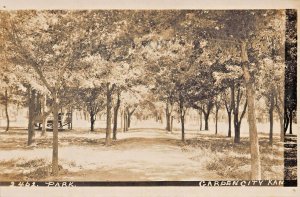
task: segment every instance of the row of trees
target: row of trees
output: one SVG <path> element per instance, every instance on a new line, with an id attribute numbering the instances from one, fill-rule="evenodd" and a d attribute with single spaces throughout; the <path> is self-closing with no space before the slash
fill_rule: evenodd
<path id="1" fill-rule="evenodd" d="M 28 11 L 1 12 L 1 68 L 3 81 L 1 89 L 5 89 L 5 102 L 9 101 L 8 90 L 19 99 L 22 94 L 27 95 L 29 110 L 28 137 L 34 139 L 34 123 L 37 118 L 41 118 L 45 129 L 45 119 L 51 112 L 53 116 L 53 155 L 52 168 L 53 174 L 58 174 L 58 110 L 63 106 L 80 108 L 89 112 L 92 131 L 94 128 L 95 116 L 102 111 L 106 113 L 106 144 L 110 145 L 113 131 L 113 139 L 117 139 L 118 117 L 121 108 L 122 127 L 126 130 L 130 127 L 130 118 L 141 103 L 158 107 L 152 112 L 161 114 L 160 106 L 165 105 L 166 129 L 172 131 L 174 115 L 177 111 L 181 120 L 182 141 L 185 141 L 185 121 L 186 111 L 191 108 L 198 110 L 200 115 L 204 117 L 206 131 L 208 127 L 208 120 L 213 108 L 216 109 L 215 117 L 217 125 L 219 109 L 224 105 L 228 115 L 228 136 L 231 137 L 232 130 L 231 121 L 233 115 L 235 142 L 240 142 L 240 131 L 242 118 L 247 114 L 250 134 L 251 164 L 252 179 L 261 179 L 261 172 L 255 110 L 257 101 L 264 100 L 268 106 L 270 121 L 270 143 L 272 143 L 273 131 L 273 114 L 274 108 L 278 113 L 281 125 L 281 140 L 284 133 L 284 118 L 281 114 L 284 110 L 284 64 L 285 12 L 281 10 L 239 11 L 127 11 Z M 28 140 L 29 144 L 34 140 Z"/>

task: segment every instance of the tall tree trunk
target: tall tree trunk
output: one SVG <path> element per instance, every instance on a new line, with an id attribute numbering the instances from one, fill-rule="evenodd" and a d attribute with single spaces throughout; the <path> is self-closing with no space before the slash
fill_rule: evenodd
<path id="1" fill-rule="evenodd" d="M 58 162 L 58 119 L 59 107 L 57 101 L 57 92 L 55 92 L 53 96 L 53 145 L 52 162 L 52 174 L 55 176 L 57 176 L 59 171 Z"/>
<path id="2" fill-rule="evenodd" d="M 46 136 L 46 130 L 47 118 L 46 117 L 42 117 L 42 129 L 41 136 Z"/>
<path id="3" fill-rule="evenodd" d="M 205 130 L 208 130 L 208 127 L 209 115 L 208 113 L 204 113 L 205 126 Z"/>
<path id="4" fill-rule="evenodd" d="M 277 113 L 279 117 L 280 125 L 280 141 L 283 142 L 284 142 L 284 89 L 283 85 L 285 85 L 280 83 L 276 86 L 275 91 L 276 89 L 275 100 L 275 108 Z"/>
<path id="5" fill-rule="evenodd" d="M 261 180 L 261 165 L 259 147 L 257 129 L 255 113 L 255 92 L 254 83 L 249 70 L 249 63 L 247 51 L 246 46 L 246 42 L 243 41 L 241 44 L 241 54 L 243 73 L 244 78 L 246 87 L 246 93 L 248 104 L 248 118 L 250 137 L 250 142 L 251 164 L 251 179 L 254 180 Z"/>
<path id="6" fill-rule="evenodd" d="M 218 132 L 218 110 L 220 109 L 216 108 L 215 121 L 215 132 L 216 136 Z"/>
<path id="7" fill-rule="evenodd" d="M 209 117 L 211 110 L 213 106 L 213 105 L 211 101 L 209 101 L 206 105 L 206 112 L 204 108 L 202 108 L 203 114 L 204 114 L 205 124 L 205 130 L 208 130 L 209 129 L 208 126 Z"/>
<path id="8" fill-rule="evenodd" d="M 244 103 L 244 107 L 242 112 L 239 118 L 239 112 L 238 107 L 240 103 L 240 98 L 241 100 L 240 96 L 238 96 L 237 103 L 237 108 L 235 108 L 234 115 L 234 120 L 235 134 L 234 143 L 240 143 L 240 135 L 241 123 L 244 116 L 245 115 L 248 104 L 247 99 L 246 102 Z M 238 93 L 239 95 L 239 90 Z"/>
<path id="9" fill-rule="evenodd" d="M 274 102 L 274 97 L 273 93 L 271 93 L 270 98 L 270 102 L 269 117 L 270 124 L 269 139 L 269 144 L 272 145 L 273 143 L 273 118 L 274 104 L 275 100 Z"/>
<path id="10" fill-rule="evenodd" d="M 282 105 L 283 102 L 280 101 L 275 103 L 278 103 L 275 106 L 276 111 L 279 117 L 280 125 L 280 141 L 283 142 L 284 142 L 284 107 Z"/>
<path id="11" fill-rule="evenodd" d="M 42 98 L 42 129 L 41 136 L 46 136 L 46 131 L 47 117 L 45 116 L 46 110 L 46 96 L 45 94 Z"/>
<path id="12" fill-rule="evenodd" d="M 108 145 L 111 143 L 111 122 L 112 117 L 111 113 L 112 105 L 112 97 L 111 92 L 110 85 L 111 84 L 107 83 L 107 110 L 106 127 L 106 137 L 105 144 Z"/>
<path id="13" fill-rule="evenodd" d="M 70 111 L 70 123 L 68 125 L 68 129 L 72 130 L 73 124 L 72 126 L 73 120 L 73 109 L 71 106 Z"/>
<path id="14" fill-rule="evenodd" d="M 121 110 L 121 131 L 124 132 L 123 128 L 124 129 L 123 121 L 124 117 L 123 118 L 124 114 L 124 110 Z"/>
<path id="15" fill-rule="evenodd" d="M 10 123 L 9 115 L 8 110 L 8 102 L 9 98 L 8 97 L 8 92 L 6 88 L 5 90 L 5 111 L 7 123 L 6 126 L 6 130 L 4 131 L 8 132 L 9 131 Z"/>
<path id="16" fill-rule="evenodd" d="M 28 140 L 27 145 L 29 146 L 31 145 L 36 141 L 34 140 L 35 136 L 34 119 L 35 113 L 35 109 L 36 91 L 29 88 L 28 94 L 29 104 L 29 113 L 28 130 Z"/>
<path id="17" fill-rule="evenodd" d="M 130 128 L 131 124 L 131 115 L 132 114 L 128 113 L 127 122 L 127 127 Z"/>
<path id="18" fill-rule="evenodd" d="M 231 137 L 232 129 L 232 112 L 234 109 L 235 104 L 234 93 L 235 92 L 234 81 L 233 81 L 230 87 L 230 107 L 228 111 L 227 110 L 228 116 L 228 137 Z"/>
<path id="19" fill-rule="evenodd" d="M 174 118 L 175 117 L 171 116 L 171 120 L 170 123 L 171 121 L 170 126 L 170 131 L 172 134 L 173 130 L 173 122 Z"/>
<path id="20" fill-rule="evenodd" d="M 128 117 L 128 113 L 125 112 L 124 121 L 125 127 L 125 131 L 128 131 L 128 120 L 127 122 Z"/>
<path id="21" fill-rule="evenodd" d="M 286 106 L 284 109 L 284 133 L 285 135 L 288 129 L 288 127 L 290 123 L 289 119 L 288 110 Z"/>
<path id="22" fill-rule="evenodd" d="M 182 141 L 185 142 L 185 126 L 184 119 L 185 119 L 184 115 L 181 115 L 181 125 L 182 137 Z"/>
<path id="23" fill-rule="evenodd" d="M 94 129 L 95 117 L 94 119 L 95 115 L 91 112 L 90 113 L 90 131 L 94 131 Z"/>
<path id="24" fill-rule="evenodd" d="M 238 115 L 239 117 L 239 107 L 241 98 L 240 93 L 241 95 L 240 91 L 240 87 L 238 87 L 237 90 L 237 96 L 236 100 L 234 96 L 233 110 L 233 114 L 234 130 L 235 134 L 234 139 L 234 143 L 239 143 L 240 141 L 240 135 L 239 120 Z M 234 89 L 235 91 L 235 88 Z"/>
<path id="25" fill-rule="evenodd" d="M 234 123 L 235 127 L 234 125 L 235 134 L 234 139 L 234 143 L 240 143 L 240 127 L 238 122 L 236 122 Z"/>
<path id="26" fill-rule="evenodd" d="M 127 114 L 127 109 L 124 109 L 124 114 L 123 118 L 125 119 L 123 120 L 124 126 L 123 130 L 124 129 L 123 131 L 125 132 L 128 131 L 127 122 L 127 116 L 128 112 Z"/>
<path id="27" fill-rule="evenodd" d="M 166 130 L 168 131 L 172 130 L 170 129 L 171 127 L 171 120 L 170 122 L 171 118 L 170 114 L 166 114 L 166 122 L 167 126 L 166 124 Z"/>
<path id="28" fill-rule="evenodd" d="M 199 116 L 200 126 L 199 130 L 200 129 L 201 132 L 202 128 L 202 112 L 203 111 L 199 110 Z"/>
<path id="29" fill-rule="evenodd" d="M 283 114 L 281 113 L 279 114 L 280 128 L 280 141 L 283 142 L 284 142 L 284 119 L 283 121 L 284 117 L 283 119 Z"/>
<path id="30" fill-rule="evenodd" d="M 117 137 L 117 123 L 118 115 L 118 111 L 115 107 L 114 112 L 113 117 L 114 115 L 113 120 L 114 118 L 113 125 L 113 140 L 116 140 L 117 139 L 116 135 Z"/>
<path id="31" fill-rule="evenodd" d="M 234 143 L 240 143 L 240 130 L 239 123 L 238 114 L 234 114 L 234 128 L 235 134 L 234 139 Z"/>
<path id="32" fill-rule="evenodd" d="M 182 97 L 180 94 L 180 104 L 179 102 L 180 107 L 180 111 L 181 127 L 182 136 L 181 139 L 184 143 L 185 141 L 185 126 L 184 122 L 185 116 L 184 107 L 184 103 L 182 102 L 184 102 Z"/>
<path id="33" fill-rule="evenodd" d="M 228 114 L 228 137 L 231 137 L 231 121 L 232 123 L 231 116 L 231 111 L 226 113 Z"/>
<path id="34" fill-rule="evenodd" d="M 42 110 L 41 106 L 42 108 L 41 104 L 42 106 L 41 99 L 41 94 L 39 93 L 37 93 L 36 99 L 36 103 L 35 110 L 36 114 L 41 115 L 42 111 L 40 110 Z M 40 127 L 39 129 L 41 129 Z"/>
<path id="35" fill-rule="evenodd" d="M 128 109 L 127 118 L 127 129 L 130 128 L 131 124 L 131 118 L 136 109 L 135 107 L 131 112 L 129 109 L 130 108 L 126 108 Z"/>
<path id="36" fill-rule="evenodd" d="M 166 129 L 167 131 L 171 131 L 171 116 L 170 109 L 168 101 L 167 100 L 166 107 L 166 111 L 165 109 L 166 113 Z"/>
<path id="37" fill-rule="evenodd" d="M 113 132 L 113 139 L 115 140 L 117 139 L 116 135 L 117 137 L 117 128 L 118 114 L 121 100 L 120 99 L 120 93 L 118 93 L 117 97 L 117 101 L 116 105 L 114 109 L 114 117 Z"/>
<path id="38" fill-rule="evenodd" d="M 269 114 L 270 124 L 269 139 L 269 144 L 272 145 L 273 143 L 273 111 L 270 110 Z"/>
<path id="39" fill-rule="evenodd" d="M 290 116 L 289 119 L 290 123 L 289 121 L 289 127 L 290 125 L 289 130 L 289 134 L 293 134 L 292 131 L 293 117 L 293 110 L 291 109 L 288 111 L 290 112 L 289 115 Z"/>

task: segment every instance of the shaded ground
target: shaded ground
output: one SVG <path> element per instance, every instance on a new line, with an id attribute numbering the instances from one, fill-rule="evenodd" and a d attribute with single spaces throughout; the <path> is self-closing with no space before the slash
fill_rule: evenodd
<path id="1" fill-rule="evenodd" d="M 216 137 L 208 137 L 204 135 L 201 135 L 195 139 L 188 140 L 186 146 L 188 151 L 193 151 L 197 149 L 198 153 L 194 155 L 193 159 L 203 161 L 200 163 L 205 163 L 207 170 L 215 172 L 220 176 L 225 179 L 244 180 L 250 180 L 251 165 L 250 150 L 250 146 L 248 138 L 241 138 L 241 142 L 238 144 L 233 143 L 233 140 L 225 137 L 220 136 Z M 278 137 L 275 138 L 271 147 L 268 143 L 268 138 L 261 135 L 259 143 L 260 145 L 260 150 L 262 170 L 262 179 L 269 180 L 267 179 L 283 180 L 284 167 L 283 160 L 284 156 L 283 153 L 284 149 L 283 146 L 283 142 L 280 142 Z"/>
<path id="2" fill-rule="evenodd" d="M 186 136 L 187 142 L 183 144 L 180 140 L 180 132 L 167 133 L 162 129 L 149 128 L 145 129 L 135 129 L 127 133 L 118 133 L 118 140 L 113 142 L 111 146 L 106 147 L 104 144 L 104 134 L 102 130 L 92 133 L 81 130 L 59 132 L 59 154 L 60 174 L 58 178 L 51 177 L 52 133 L 48 132 L 46 137 L 39 137 L 40 133 L 36 134 L 36 145 L 29 147 L 27 145 L 27 134 L 26 130 L 16 129 L 8 133 L 0 132 L 0 180 L 4 181 L 17 180 L 59 180 L 82 181 L 156 181 L 165 180 L 169 181 L 182 180 L 213 180 L 236 179 L 249 179 L 250 171 L 250 159 L 248 139 L 243 137 L 240 144 L 233 144 L 233 140 L 222 136 L 215 136 L 204 131 L 200 132 L 189 131 Z M 275 137 L 273 146 L 268 146 L 266 137 L 261 137 L 261 146 L 263 179 L 283 179 L 283 144 Z"/>

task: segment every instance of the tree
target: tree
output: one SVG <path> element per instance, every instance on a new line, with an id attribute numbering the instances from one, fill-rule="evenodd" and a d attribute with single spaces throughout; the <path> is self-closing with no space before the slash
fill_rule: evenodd
<path id="1" fill-rule="evenodd" d="M 128 105 L 126 109 L 127 109 L 127 124 L 128 128 L 130 128 L 131 122 L 131 117 L 135 111 L 137 107 L 138 106 L 133 106 L 132 108 L 134 109 L 130 109 L 130 108 Z"/>
<path id="2" fill-rule="evenodd" d="M 179 74 L 178 70 L 182 67 L 188 67 L 188 62 L 184 62 L 190 59 L 189 58 L 185 59 L 184 57 L 185 55 L 189 56 L 191 49 L 191 44 L 179 39 L 168 40 L 169 36 L 172 36 L 175 32 L 171 29 L 167 29 L 163 35 L 152 34 L 142 39 L 148 40 L 147 45 L 140 47 L 142 48 L 141 52 L 143 55 L 146 62 L 147 60 L 147 67 L 146 74 L 150 77 L 150 81 L 153 85 L 152 92 L 157 96 L 159 100 L 165 102 L 166 126 L 166 130 L 172 132 L 174 105 L 178 98 L 176 98 L 176 93 L 177 89 L 176 84 L 179 79 Z"/>
<path id="3" fill-rule="evenodd" d="M 230 85 L 229 83 L 229 88 L 228 88 L 223 92 L 222 96 L 224 104 L 228 117 L 228 137 L 231 137 L 231 132 L 232 118 L 232 114 L 234 103 L 234 85 L 232 82 Z"/>
<path id="4" fill-rule="evenodd" d="M 114 108 L 114 117 L 113 121 L 114 119 L 113 130 L 113 140 L 116 140 L 117 138 L 117 130 L 118 114 L 121 103 L 120 97 L 121 95 L 121 91 L 118 91 L 117 95 L 117 99 L 116 104 Z"/>
<path id="5" fill-rule="evenodd" d="M 283 80 L 285 79 L 282 79 L 281 82 L 277 83 L 276 87 L 277 91 L 276 89 L 277 94 L 275 94 L 275 106 L 277 113 L 279 117 L 280 125 L 280 139 L 283 143 L 284 139 L 284 133 L 285 135 L 284 126 L 284 85 Z"/>
<path id="6" fill-rule="evenodd" d="M 9 109 L 9 105 L 12 104 L 23 104 L 23 98 L 18 96 L 21 95 L 25 88 L 22 83 L 20 79 L 20 73 L 16 72 L 16 69 L 14 64 L 9 61 L 9 57 L 8 46 L 6 42 L 8 38 L 8 34 L 6 33 L 5 26 L 7 26 L 9 17 L 8 13 L 0 12 L 1 19 L 0 22 L 0 43 L 1 41 L 0 48 L 0 82 L 1 80 L 0 87 L 0 104 L 4 105 L 5 110 L 6 122 L 7 120 L 5 131 L 8 132 L 10 127 Z"/>
<path id="7" fill-rule="evenodd" d="M 135 112 L 135 115 L 138 120 L 142 120 L 149 119 L 149 118 L 153 119 L 158 123 L 164 124 L 163 123 L 164 108 L 165 104 L 164 103 L 158 100 L 157 95 L 152 94 L 151 91 L 150 91 L 145 94 L 144 99 L 139 102 L 139 105 Z"/>
<path id="8" fill-rule="evenodd" d="M 215 20 L 215 30 L 209 32 L 205 32 L 208 43 L 208 45 L 214 45 L 219 48 L 226 48 L 226 52 L 231 52 L 229 58 L 234 58 L 238 61 L 241 69 L 245 87 L 248 113 L 249 132 L 250 136 L 251 170 L 251 179 L 261 179 L 261 170 L 259 150 L 257 131 L 255 113 L 255 85 L 256 73 L 260 68 L 257 66 L 258 60 L 268 53 L 271 45 L 270 38 L 280 34 L 273 32 L 283 32 L 283 11 L 240 11 L 236 10 L 234 11 L 221 11 L 217 13 L 208 11 L 206 12 L 211 18 Z M 220 56 L 225 58 L 223 51 Z M 221 57 L 217 54 L 216 58 Z"/>
<path id="9" fill-rule="evenodd" d="M 202 110 L 198 110 L 199 116 L 200 127 L 199 129 L 201 132 L 202 128 L 202 114 L 203 114 Z M 202 106 L 199 107 L 202 108 Z"/>
<path id="10" fill-rule="evenodd" d="M 88 72 L 90 76 L 88 82 L 96 81 L 97 85 L 105 84 L 106 100 L 106 145 L 109 145 L 111 141 L 111 133 L 112 129 L 111 125 L 112 121 L 113 95 L 118 88 L 122 88 L 127 82 L 133 74 L 127 74 L 135 65 L 129 65 L 133 58 L 135 45 L 133 39 L 133 35 L 129 34 L 131 24 L 129 14 L 127 11 L 92 11 L 91 14 L 95 17 L 86 24 L 86 28 L 89 33 L 87 40 L 87 57 L 82 60 L 89 64 Z M 127 17 L 129 17 L 127 21 Z"/>
<path id="11" fill-rule="evenodd" d="M 83 88 L 77 91 L 78 93 L 78 101 L 83 104 L 84 107 L 87 112 L 89 113 L 90 117 L 90 130 L 93 131 L 94 131 L 94 122 L 95 124 L 97 114 L 103 110 L 105 106 L 105 100 L 103 92 L 104 92 L 104 87 L 95 88 L 87 88 L 83 89 Z"/>
<path id="12" fill-rule="evenodd" d="M 247 97 L 243 107 L 242 112 L 243 113 L 239 114 L 241 102 L 243 98 L 243 93 L 244 91 L 240 85 L 241 84 L 237 84 L 233 91 L 235 91 L 236 88 L 236 96 L 233 97 L 233 108 L 234 122 L 234 126 L 235 134 L 234 141 L 235 143 L 239 143 L 240 141 L 240 134 L 241 122 L 245 114 L 247 106 Z"/>
<path id="13" fill-rule="evenodd" d="M 29 118 L 28 125 L 28 140 L 27 144 L 28 146 L 33 144 L 35 141 L 35 130 L 34 119 L 36 115 L 36 104 L 37 100 L 36 95 L 36 90 L 32 89 L 30 88 L 32 87 L 28 87 L 28 101 L 29 111 L 28 120 Z"/>
<path id="14" fill-rule="evenodd" d="M 176 58 L 174 53 L 169 51 L 176 50 L 174 45 L 179 43 L 178 42 L 171 46 L 171 42 L 166 41 L 161 38 L 160 40 L 151 42 L 155 44 L 149 44 L 145 50 L 147 52 L 146 57 L 150 64 L 147 68 L 147 75 L 152 77 L 152 83 L 154 84 L 152 90 L 153 94 L 157 95 L 158 99 L 164 102 L 165 104 L 166 126 L 166 130 L 172 132 L 173 128 L 174 111 L 176 99 L 176 73 L 178 67 L 175 65 L 178 58 Z M 177 59 L 170 59 L 170 54 L 172 57 Z M 171 48 L 174 47 L 174 49 Z"/>
<path id="15" fill-rule="evenodd" d="M 204 114 L 205 122 L 205 129 L 208 130 L 208 119 L 214 105 L 219 104 L 212 99 L 226 89 L 230 91 L 230 97 L 226 105 L 229 122 L 233 110 L 235 127 L 235 141 L 239 142 L 240 127 L 241 121 L 247 110 L 249 127 L 252 179 L 261 179 L 261 171 L 258 138 L 256 125 L 255 108 L 257 89 L 257 76 L 263 66 L 259 61 L 270 55 L 274 45 L 280 45 L 281 40 L 276 37 L 276 32 L 283 32 L 282 21 L 279 16 L 283 14 L 282 10 L 212 11 L 207 10 L 195 11 L 150 11 L 146 13 L 139 11 L 112 11 L 81 11 L 77 12 L 59 11 L 21 11 L 12 13 L 3 27 L 7 41 L 8 49 L 11 53 L 8 58 L 19 72 L 26 73 L 24 77 L 27 85 L 31 113 L 29 124 L 31 132 L 39 95 L 47 95 L 49 104 L 54 115 L 53 148 L 53 160 L 52 165 L 54 174 L 58 174 L 58 109 L 66 89 L 79 85 L 85 88 L 95 88 L 104 87 L 106 110 L 106 145 L 110 144 L 111 140 L 112 120 L 112 110 L 114 110 L 114 120 L 113 137 L 116 138 L 118 111 L 120 106 L 126 109 L 125 118 L 125 131 L 130 125 L 130 117 L 135 111 L 137 103 L 130 103 L 130 99 L 126 99 L 126 95 L 131 94 L 138 84 L 142 84 L 153 92 L 158 100 L 165 103 L 166 109 L 167 129 L 172 131 L 172 124 L 174 108 L 178 107 L 181 123 L 182 141 L 185 141 L 185 120 L 186 110 L 191 107 L 199 110 Z M 214 76 L 214 71 L 224 73 L 226 85 L 217 85 L 218 78 Z M 279 96 L 274 96 L 274 106 L 282 106 Z M 147 74 L 148 78 L 142 78 L 143 74 Z M 142 93 L 137 93 L 138 97 L 143 97 Z M 235 77 L 229 80 L 230 75 Z M 243 111 L 240 115 L 240 107 Z M 91 117 L 95 113 L 94 108 Z"/>
<path id="16" fill-rule="evenodd" d="M 240 140 L 240 134 L 241 122 L 246 112 L 247 105 L 247 101 L 244 95 L 245 89 L 243 86 L 244 82 L 242 77 L 242 70 L 239 63 L 232 60 L 224 62 L 220 70 L 214 70 L 214 76 L 216 80 L 216 86 L 221 84 L 226 88 L 222 91 L 227 114 L 228 112 L 229 129 L 229 133 L 231 137 L 231 112 L 233 112 L 234 134 L 235 132 L 234 142 L 239 144 Z"/>
<path id="17" fill-rule="evenodd" d="M 19 66 L 17 68 L 25 73 L 29 71 L 35 77 L 28 80 L 30 87 L 33 87 L 33 91 L 37 89 L 42 92 L 49 95 L 52 103 L 53 119 L 53 144 L 52 167 L 52 174 L 58 175 L 58 126 L 59 94 L 63 79 L 69 79 L 72 74 L 75 70 L 74 63 L 80 55 L 80 48 L 81 42 L 86 36 L 86 32 L 78 29 L 82 21 L 78 22 L 81 18 L 76 18 L 75 13 L 64 11 L 18 11 L 12 13 L 8 24 L 4 27 L 9 37 L 6 41 L 12 54 L 10 60 Z M 32 95 L 31 100 L 35 97 L 32 91 Z M 32 122 L 32 116 L 29 121 Z M 30 124 L 30 130 L 32 127 L 30 122 Z"/>
<path id="18" fill-rule="evenodd" d="M 8 95 L 8 91 L 6 88 L 5 93 L 4 101 L 5 105 L 4 103 L 5 107 L 5 111 L 7 122 L 6 131 L 5 129 L 6 133 L 9 129 L 9 124 L 10 120 L 9 122 L 8 106 L 8 102 L 9 98 Z"/>
<path id="19" fill-rule="evenodd" d="M 263 69 L 260 70 L 260 75 L 259 79 L 261 79 L 260 84 L 260 94 L 264 97 L 265 103 L 268 108 L 269 118 L 270 123 L 269 140 L 269 144 L 272 145 L 273 141 L 273 113 L 275 109 L 277 110 L 280 122 L 280 126 L 281 140 L 283 140 L 284 131 L 283 126 L 283 94 L 284 88 L 283 90 L 284 82 L 284 66 L 280 56 L 275 57 L 274 55 L 274 60 L 267 58 L 263 59 L 261 62 Z"/>
<path id="20" fill-rule="evenodd" d="M 183 97 L 182 92 L 180 92 L 179 95 L 179 111 L 180 115 L 181 129 L 182 135 L 181 139 L 184 143 L 185 141 L 185 118 L 186 110 L 184 96 Z"/>
<path id="21" fill-rule="evenodd" d="M 107 97 L 106 102 L 106 106 L 107 110 L 106 111 L 106 141 L 105 140 L 106 145 L 109 145 L 111 140 L 111 128 L 112 112 L 111 114 L 112 106 L 112 93 L 114 89 L 115 86 L 114 85 L 110 86 L 110 83 L 107 83 L 106 86 L 106 95 Z"/>
<path id="22" fill-rule="evenodd" d="M 6 126 L 5 131 L 8 132 L 10 128 L 10 124 L 9 107 L 11 105 L 15 105 L 22 104 L 22 97 L 20 100 L 18 97 L 19 94 L 17 89 L 15 89 L 17 88 L 9 85 L 9 87 L 7 82 L 6 84 L 2 84 L 2 87 L 0 88 L 2 91 L 0 94 L 0 105 L 1 103 L 4 107 L 5 114 L 6 118 Z"/>
<path id="23" fill-rule="evenodd" d="M 188 78 L 192 77 L 191 67 L 189 67 L 188 63 L 184 61 L 182 61 L 178 65 L 177 64 L 178 68 L 176 75 L 175 88 L 176 86 L 175 96 L 175 100 L 178 104 L 178 108 L 181 125 L 181 138 L 182 142 L 185 142 L 185 118 L 187 109 L 191 107 L 190 93 L 191 91 L 192 86 L 190 86 Z"/>
<path id="24" fill-rule="evenodd" d="M 209 129 L 208 124 L 209 120 L 209 116 L 214 105 L 213 101 L 212 101 L 209 99 L 205 99 L 204 101 L 203 99 L 201 103 L 206 103 L 203 105 L 204 104 L 199 104 L 199 102 L 195 103 L 192 104 L 193 108 L 197 109 L 203 113 L 204 117 L 205 124 L 205 128 L 203 129 L 207 130 Z"/>
<path id="25" fill-rule="evenodd" d="M 255 68 L 253 68 L 255 64 L 262 53 L 268 51 L 270 44 L 268 35 L 269 37 L 275 34 L 268 34 L 273 31 L 274 33 L 274 29 L 282 31 L 283 29 L 281 25 L 283 20 L 278 19 L 283 15 L 282 11 L 227 11 L 225 19 L 221 21 L 225 27 L 227 34 L 235 40 L 230 41 L 236 44 L 240 49 L 240 58 L 242 66 L 244 80 L 246 91 L 246 95 L 248 107 L 248 119 L 250 135 L 251 170 L 251 179 L 261 179 L 261 169 L 257 130 L 255 112 L 255 86 L 254 88 L 255 80 Z M 262 47 L 262 43 L 266 44 Z M 262 31 L 263 28 L 266 31 Z M 256 52 L 256 58 L 254 55 Z M 280 17 L 273 17 L 278 16 Z"/>
<path id="26" fill-rule="evenodd" d="M 215 47 L 206 47 L 206 41 L 202 41 L 202 43 L 195 42 L 194 45 L 196 48 L 194 55 L 198 57 L 193 60 L 194 64 L 194 71 L 193 69 L 194 76 L 189 78 L 189 84 L 192 88 L 189 92 L 190 101 L 192 107 L 202 112 L 204 116 L 205 126 L 205 130 L 209 130 L 209 116 L 215 104 L 213 99 L 222 91 L 223 87 L 216 84 L 216 80 L 213 75 L 215 70 L 219 63 L 212 60 L 209 54 L 216 51 Z"/>
<path id="27" fill-rule="evenodd" d="M 297 105 L 297 82 L 296 84 L 297 78 L 297 14 L 296 10 L 287 9 L 286 12 L 286 31 L 285 38 L 286 36 L 285 49 L 285 65 L 286 63 L 285 72 L 285 88 L 284 111 L 284 126 L 285 134 L 289 126 L 289 133 L 292 134 L 292 128 L 294 113 L 296 113 Z"/>
<path id="28" fill-rule="evenodd" d="M 215 108 L 215 134 L 219 133 L 218 132 L 218 113 L 221 106 L 221 99 L 220 95 L 216 95 L 215 100 L 214 98 Z"/>
<path id="29" fill-rule="evenodd" d="M 133 78 L 129 83 L 127 87 L 124 89 L 121 100 L 123 101 L 124 115 L 124 131 L 128 131 L 131 125 L 131 119 L 133 114 L 137 111 L 141 104 L 142 103 L 146 100 L 148 93 L 149 95 L 148 90 L 143 84 L 138 84 Z M 137 78 L 141 77 L 139 73 L 138 75 L 139 77 Z"/>
<path id="30" fill-rule="evenodd" d="M 6 126 L 5 131 L 8 132 L 10 128 L 9 108 L 10 103 L 15 103 L 19 102 L 15 95 L 16 91 L 10 82 L 4 80 L 5 83 L 1 84 L 0 90 L 1 88 L 2 92 L 0 94 L 0 104 L 4 105 L 6 120 Z M 2 76 L 1 77 L 2 79 Z"/>
<path id="31" fill-rule="evenodd" d="M 11 88 L 10 85 L 11 80 L 8 79 L 8 75 L 9 77 L 11 73 L 7 72 L 7 68 L 4 66 L 2 67 L 1 65 L 1 73 L 0 78 L 3 83 L 0 84 L 0 89 L 1 89 L 3 93 L 0 94 L 0 103 L 5 106 L 5 113 L 7 122 L 5 131 L 7 132 L 9 129 L 9 122 L 10 124 L 9 117 L 8 108 L 10 100 L 9 89 Z"/>
<path id="32" fill-rule="evenodd" d="M 46 136 L 47 117 L 50 113 L 52 111 L 48 110 L 47 112 L 47 95 L 42 95 L 41 104 L 41 115 L 40 119 L 42 120 L 42 131 L 41 136 Z"/>

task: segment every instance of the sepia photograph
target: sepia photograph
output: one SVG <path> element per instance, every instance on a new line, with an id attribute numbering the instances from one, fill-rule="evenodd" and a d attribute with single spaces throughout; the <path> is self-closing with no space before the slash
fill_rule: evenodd
<path id="1" fill-rule="evenodd" d="M 228 10 L 194 9 L 147 10 L 97 9 L 84 10 L 50 9 L 26 9 L 22 10 L 0 10 L 0 186 L 78 186 L 273 186 L 297 186 L 297 9 L 232 9 Z"/>

